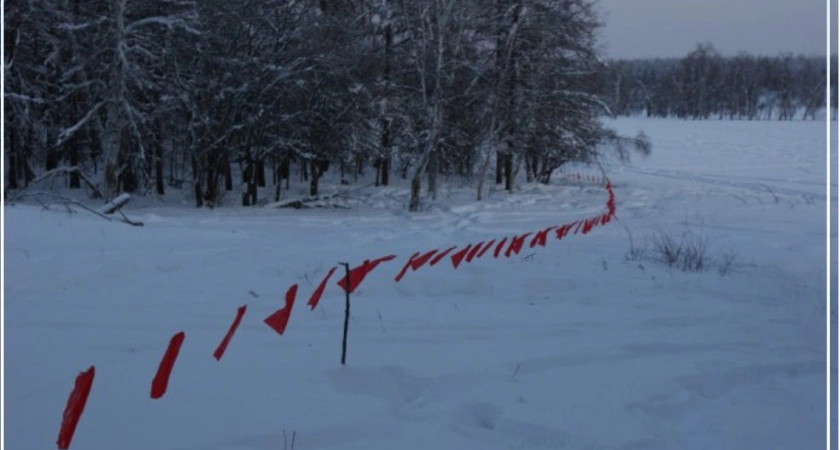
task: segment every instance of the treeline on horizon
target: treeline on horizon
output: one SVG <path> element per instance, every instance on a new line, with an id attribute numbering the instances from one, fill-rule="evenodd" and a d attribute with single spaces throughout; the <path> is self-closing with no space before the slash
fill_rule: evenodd
<path id="1" fill-rule="evenodd" d="M 702 43 L 681 58 L 616 59 L 608 61 L 602 75 L 601 94 L 616 116 L 641 116 L 665 118 L 703 119 L 771 120 L 821 119 L 826 106 L 826 57 L 786 54 L 774 56 L 758 56 L 743 51 L 735 56 L 721 56 L 710 43 Z M 832 86 L 837 86 L 837 54 L 832 56 L 830 80 Z M 830 108 L 836 113 L 838 103 L 837 90 L 833 89 Z"/>
<path id="2" fill-rule="evenodd" d="M 824 103 L 824 62 L 811 58 L 720 57 L 711 46 L 702 45 L 680 60 L 604 61 L 598 51 L 598 31 L 603 24 L 590 0 L 91 0 L 5 0 L 4 158 L 6 162 L 5 192 L 59 180 L 70 189 L 86 189 L 92 197 L 111 198 L 121 192 L 164 194 L 171 189 L 182 190 L 198 207 L 234 203 L 250 206 L 284 198 L 293 180 L 308 184 L 311 198 L 319 195 L 319 178 L 328 171 L 343 182 L 366 176 L 382 187 L 398 176 L 410 183 L 408 209 L 417 210 L 437 198 L 440 175 L 474 182 L 478 201 L 487 196 L 490 181 L 511 192 L 517 179 L 549 183 L 554 170 L 570 162 L 595 163 L 607 156 L 625 161 L 634 153 L 649 155 L 652 146 L 644 133 L 622 137 L 602 119 L 612 115 L 646 114 L 667 117 L 796 118 L 798 110 L 815 119 Z M 236 185 L 240 199 L 225 196 Z"/>

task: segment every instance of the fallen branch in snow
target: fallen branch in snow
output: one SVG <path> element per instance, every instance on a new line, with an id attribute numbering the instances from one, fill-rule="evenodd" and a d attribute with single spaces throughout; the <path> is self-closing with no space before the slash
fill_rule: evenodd
<path id="1" fill-rule="evenodd" d="M 112 214 L 120 209 L 130 201 L 131 197 L 128 193 L 124 193 L 108 202 L 97 210 L 99 212 L 102 214 Z"/>
<path id="2" fill-rule="evenodd" d="M 72 174 L 74 173 L 78 175 L 92 191 L 93 195 L 93 198 L 103 198 L 104 196 L 98 188 L 81 170 L 78 166 L 72 166 L 70 167 L 61 167 L 54 169 L 48 171 L 33 180 L 31 183 L 37 183 L 45 180 L 54 178 L 55 176 Z"/>
<path id="3" fill-rule="evenodd" d="M 269 203 L 264 206 L 267 208 L 289 208 L 300 209 L 317 207 L 322 208 L 335 208 L 350 209 L 348 206 L 336 204 L 328 201 L 335 198 L 346 198 L 345 194 L 335 194 L 330 196 L 305 198 Z"/>
<path id="4" fill-rule="evenodd" d="M 31 193 L 22 193 L 9 200 L 12 203 L 26 197 L 33 197 L 46 209 L 55 204 L 59 204 L 68 209 L 68 212 L 73 212 L 69 205 L 77 206 L 87 211 L 108 221 L 114 221 L 115 219 L 80 202 L 73 199 L 50 193 L 40 192 L 33 192 Z M 121 210 L 116 210 L 122 216 L 121 220 L 117 219 L 116 221 L 125 223 L 134 226 L 144 226 L 143 222 L 130 220 Z M 47 197 L 58 201 L 51 204 L 42 202 L 40 197 Z"/>

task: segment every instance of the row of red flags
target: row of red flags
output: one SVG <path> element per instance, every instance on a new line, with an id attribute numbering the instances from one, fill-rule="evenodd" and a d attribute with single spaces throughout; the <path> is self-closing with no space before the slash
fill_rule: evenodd
<path id="1" fill-rule="evenodd" d="M 416 271 L 425 266 L 433 267 L 448 256 L 454 268 L 481 258 L 492 251 L 493 258 L 508 257 L 519 254 L 526 244 L 529 248 L 546 247 L 551 232 L 558 241 L 571 234 L 588 234 L 594 227 L 606 225 L 615 217 L 615 197 L 611 185 L 608 181 L 605 186 L 609 196 L 606 204 L 607 212 L 585 219 L 515 236 L 469 244 L 461 248 L 454 246 L 442 250 L 436 249 L 424 252 L 415 252 L 407 261 L 395 278 L 395 282 L 400 282 L 409 270 Z M 95 374 L 95 369 L 92 365 L 88 370 L 79 374 L 66 406 L 57 444 L 59 449 L 68 449 L 90 392 Z M 154 399 L 162 398 L 166 392 L 172 371 L 186 336 L 184 332 L 179 332 L 172 337 L 152 381 L 150 397 Z M 353 294 L 368 274 L 382 264 L 396 259 L 396 255 L 389 255 L 372 260 L 366 260 L 360 265 L 352 269 L 336 283 L 345 292 Z M 264 319 L 264 323 L 281 335 L 285 332 L 297 295 L 298 285 L 294 284 L 286 292 L 285 305 Z M 220 361 L 247 311 L 247 304 L 238 308 L 237 313 L 225 336 L 215 350 L 212 357 Z M 311 310 L 315 309 L 337 267 L 332 267 L 313 292 L 307 303 Z"/>

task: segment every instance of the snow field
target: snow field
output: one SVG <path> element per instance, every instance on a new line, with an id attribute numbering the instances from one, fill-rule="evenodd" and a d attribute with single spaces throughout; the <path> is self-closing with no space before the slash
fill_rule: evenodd
<path id="1" fill-rule="evenodd" d="M 428 449 L 549 448 L 596 449 L 821 448 L 825 446 L 825 139 L 823 123 L 699 122 L 623 119 L 609 124 L 630 135 L 643 128 L 655 143 L 652 158 L 607 168 L 616 191 L 618 222 L 595 228 L 589 236 L 573 235 L 507 259 L 487 256 L 454 270 L 449 260 L 407 274 L 399 284 L 392 280 L 411 254 L 537 230 L 602 213 L 606 197 L 602 188 L 559 179 L 554 186 L 522 186 L 515 196 L 496 191 L 486 202 L 472 203 L 473 188 L 452 186 L 426 213 L 408 214 L 395 208 L 404 187 L 362 191 L 353 210 L 302 211 L 225 208 L 212 211 L 143 206 L 127 211 L 147 224 L 143 229 L 26 205 L 6 206 L 6 443 L 9 449 L 54 447 L 64 405 L 77 373 L 96 364 L 96 379 L 71 449 L 287 449 L 294 431 L 296 449 Z M 638 242 L 660 229 L 677 234 L 687 227 L 709 237 L 711 255 L 730 250 L 739 255 L 736 270 L 722 278 L 717 272 L 685 273 L 648 261 L 627 261 L 628 229 Z M 337 261 L 359 262 L 390 254 L 399 256 L 370 273 L 353 296 L 347 367 L 339 367 L 344 298 L 335 273 L 316 311 L 309 311 L 305 300 Z M 170 337 L 180 330 L 187 334 L 165 397 L 149 400 L 150 384 Z M 277 335 L 261 321 L 282 306 L 287 288 L 299 283 L 298 297 L 284 336 Z M 249 308 L 220 363 L 211 355 L 242 304 Z"/>

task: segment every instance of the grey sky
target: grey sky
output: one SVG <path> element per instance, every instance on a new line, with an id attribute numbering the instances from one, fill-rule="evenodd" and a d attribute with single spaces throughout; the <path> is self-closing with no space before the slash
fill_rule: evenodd
<path id="1" fill-rule="evenodd" d="M 698 42 L 711 42 L 723 55 L 733 55 L 742 50 L 757 54 L 775 55 L 782 52 L 803 53 L 813 55 L 824 55 L 826 44 L 826 0 L 599 0 L 598 5 L 606 24 L 601 33 L 607 57 L 620 58 L 683 56 L 694 48 Z M 832 26 L 836 31 L 837 0 L 832 0 Z"/>

